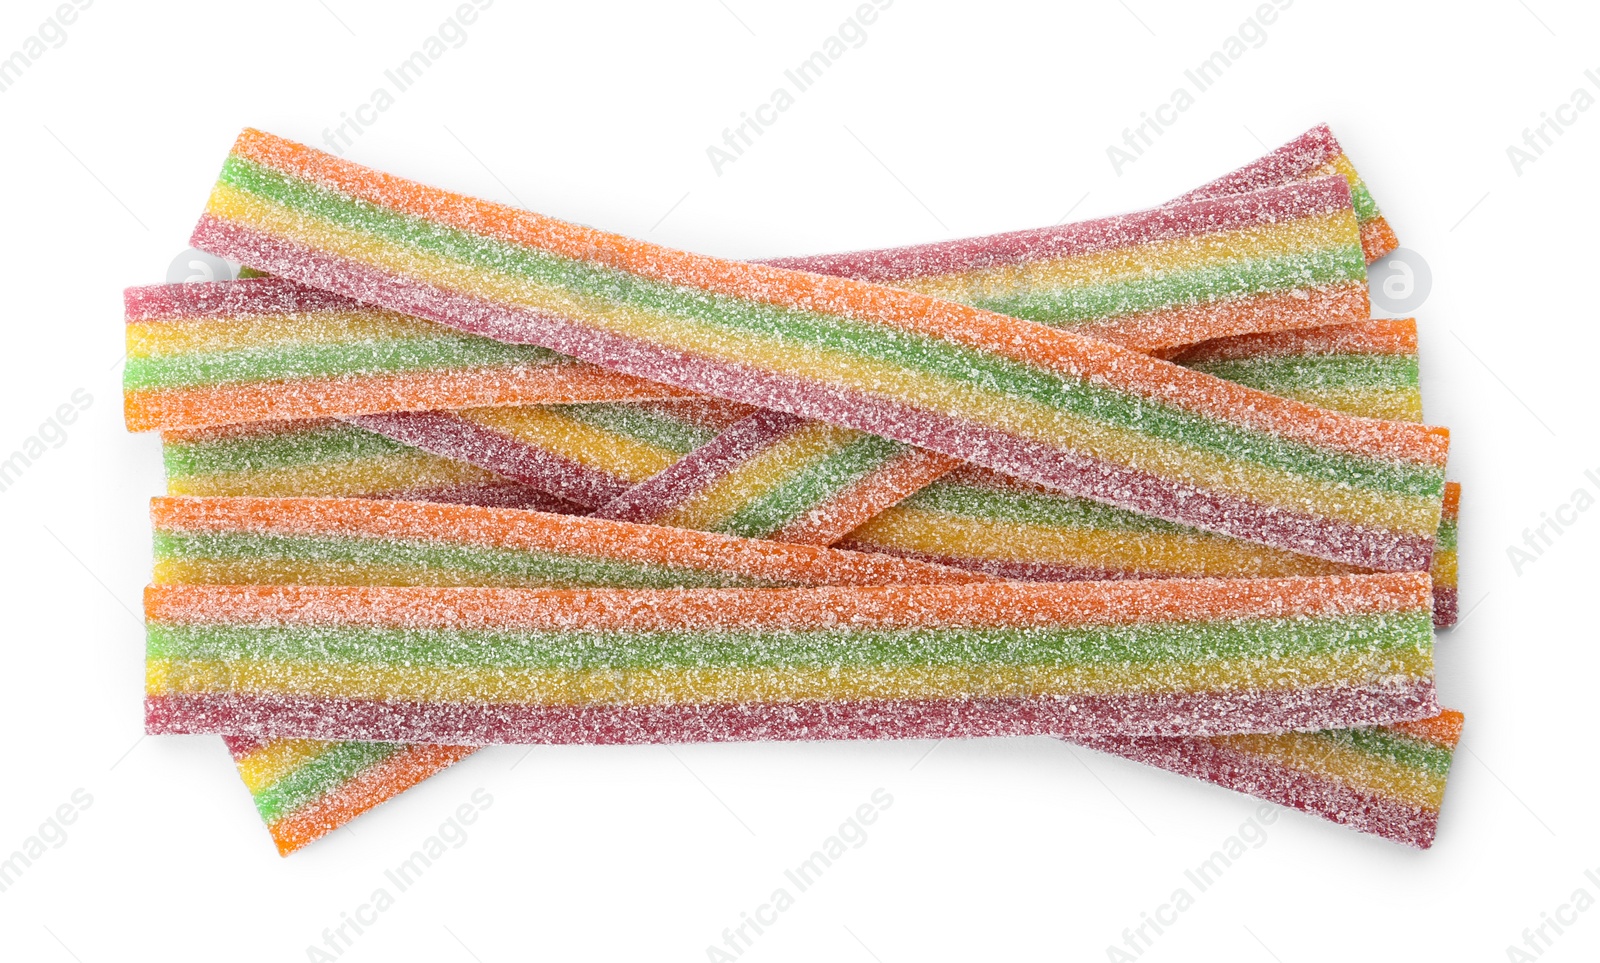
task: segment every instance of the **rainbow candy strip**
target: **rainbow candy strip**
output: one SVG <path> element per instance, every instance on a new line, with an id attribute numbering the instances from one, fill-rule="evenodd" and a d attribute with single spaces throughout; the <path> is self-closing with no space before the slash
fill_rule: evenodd
<path id="1" fill-rule="evenodd" d="M 1127 512 L 1041 486 L 968 466 L 949 474 L 898 502 L 834 544 L 854 550 L 881 552 L 1030 580 L 1189 577 L 1252 577 L 1366 572 L 1361 566 L 1329 562 Z M 1252 379 L 1255 387 L 1292 396 L 1320 393 L 1319 401 L 1339 404 L 1354 413 L 1400 409 L 1420 417 L 1420 394 L 1416 387 L 1415 322 L 1407 319 L 1221 340 L 1197 346 L 1180 357 L 1184 365 L 1216 364 L 1212 372 L 1222 377 Z M 1436 623 L 1441 628 L 1455 624 L 1455 523 L 1460 487 L 1448 482 L 1433 567 Z M 1364 378 L 1346 377 L 1370 358 L 1381 359 L 1376 375 Z M 1325 390 L 1330 383 L 1343 380 L 1338 391 Z"/>
<path id="2" fill-rule="evenodd" d="M 1056 325 L 1151 352 L 1229 334 L 1325 324 L 1365 317 L 1368 305 L 1353 214 L 1315 213 L 1293 217 L 1304 204 L 1289 187 L 1190 207 L 1230 206 L 1230 211 L 1175 209 L 1094 221 L 1058 228 L 919 247 L 775 261 L 796 270 L 861 277 Z M 200 427 L 207 424 L 491 405 L 649 399 L 682 395 L 583 365 L 550 351 L 471 336 L 273 277 L 237 282 L 132 288 L 126 292 L 128 361 L 124 376 L 125 414 L 129 429 Z"/>
<path id="3" fill-rule="evenodd" d="M 1438 522 L 1448 435 L 1443 429 L 1343 418 L 1056 330 L 908 293 L 842 280 L 689 255 L 416 185 L 259 132 L 246 131 L 235 147 L 193 240 L 198 247 L 480 334 L 546 347 L 656 381 L 868 431 L 1169 519 L 1326 557 L 1392 571 L 1427 567 Z M 1348 184 L 1332 178 L 1288 189 L 1281 216 L 1319 213 L 1348 200 Z M 1215 214 L 1232 201 L 1200 202 Z"/>
<path id="4" fill-rule="evenodd" d="M 1267 155 L 1178 199 L 1189 201 L 1250 191 L 1337 174 L 1344 176 L 1351 186 L 1352 200 L 1360 225 L 1361 238 L 1365 259 L 1371 263 L 1399 248 L 1398 239 L 1379 209 L 1369 190 L 1327 125 L 1321 124 Z"/>
<path id="5" fill-rule="evenodd" d="M 1311 732 L 1233 735 L 1208 738 L 1141 737 L 1110 739 L 1096 737 L 1080 740 L 1085 745 L 1139 762 L 1198 778 L 1317 815 L 1358 830 L 1424 849 L 1433 844 L 1450 765 L 1464 724 L 1462 714 L 1447 710 L 1431 718 L 1385 726 Z"/>
<path id="6" fill-rule="evenodd" d="M 468 335 L 274 277 L 241 281 L 163 285 L 125 291 L 128 357 L 124 371 L 124 404 L 126 425 L 133 431 L 388 411 L 401 407 L 463 407 L 517 403 L 636 400 L 682 396 L 681 392 L 573 361 L 548 350 Z"/>
<path id="7" fill-rule="evenodd" d="M 907 583 L 980 583 L 994 580 L 982 574 L 889 557 L 581 517 L 488 507 L 369 499 L 239 498 L 157 498 L 152 501 L 156 584 L 255 584 L 614 588 L 856 586 Z"/>
<path id="8" fill-rule="evenodd" d="M 656 569 L 649 581 L 665 576 L 689 584 L 815 583 L 882 584 L 982 578 L 957 571 L 897 563 L 889 559 L 578 519 L 555 519 L 531 513 L 447 506 L 320 499 L 163 499 L 153 501 L 157 583 L 226 583 L 244 578 L 283 583 L 338 579 L 354 584 L 484 584 L 490 572 L 496 584 L 547 585 L 555 574 L 586 584 L 641 584 L 637 566 L 641 556 L 678 563 Z M 281 852 L 289 853 L 464 756 L 468 747 L 228 738 L 241 772 Z M 1239 788 L 1238 779 L 1224 774 L 1212 780 Z M 551 555 L 562 556 L 559 572 L 551 570 Z"/>
<path id="9" fill-rule="evenodd" d="M 652 402 L 484 408 L 455 411 L 399 412 L 350 418 L 351 423 L 417 449 L 492 471 L 499 476 L 539 489 L 589 511 L 669 468 L 753 411 L 749 406 L 707 399 L 677 402 Z"/>
<path id="10" fill-rule="evenodd" d="M 1351 186 L 1356 221 L 1376 210 L 1359 178 L 1324 126 L 1164 211 L 945 244 L 776 262 L 798 270 L 848 274 L 998 309 L 1013 308 L 1032 318 L 1154 350 L 1229 334 L 1362 319 L 1367 315 L 1365 275 L 1357 266 L 1358 229 L 1336 213 L 1286 220 L 1272 190 L 1303 181 L 1313 171 L 1343 175 Z M 278 279 L 248 284 L 136 288 L 127 292 L 129 365 L 125 378 L 129 428 L 194 427 L 209 423 L 503 404 L 657 397 L 661 391 L 565 363 L 557 356 L 431 329 L 412 319 L 318 292 L 300 292 Z M 1226 214 L 1194 207 L 1199 200 L 1260 191 L 1269 193 L 1234 201 Z"/>
<path id="11" fill-rule="evenodd" d="M 511 482 L 485 469 L 427 453 L 333 418 L 300 421 L 264 422 L 162 433 L 168 494 L 200 496 L 232 495 L 381 497 L 529 508 L 542 511 L 573 512 L 580 510 L 545 491 Z"/>
<path id="12" fill-rule="evenodd" d="M 153 585 L 147 591 L 146 728 L 152 734 L 212 732 L 266 737 L 455 743 L 592 743 L 1089 734 L 1207 735 L 1386 723 L 1433 715 L 1431 588 L 1425 572 L 1313 579 L 1177 580 L 1050 584 L 1005 583 L 808 588 L 551 589 L 328 586 Z"/>
<path id="13" fill-rule="evenodd" d="M 1457 550 L 1461 488 L 1458 483 L 1452 482 L 1446 484 L 1443 514 L 1431 569 L 1434 586 L 1435 625 L 1446 627 L 1454 625 L 1459 617 L 1458 569 Z"/>
<path id="14" fill-rule="evenodd" d="M 1092 748 L 1180 773 L 1299 810 L 1366 833 L 1426 850 L 1434 841 L 1450 763 L 1464 721 L 1460 713 L 1448 709 L 1434 718 L 1385 726 L 1311 732 L 1200 737 L 1104 737 L 1079 740 Z M 469 755 L 477 747 L 290 739 L 264 740 L 224 737 L 280 854 L 286 856 Z"/>
<path id="15" fill-rule="evenodd" d="M 285 856 L 345 824 L 370 809 L 438 773 L 474 752 L 476 747 L 413 743 L 347 742 L 297 739 L 261 740 L 238 736 L 222 737 L 280 854 Z"/>
<path id="16" fill-rule="evenodd" d="M 968 465 L 951 472 L 883 512 L 835 544 L 846 550 L 886 554 L 988 573 L 999 577 L 1044 582 L 1141 578 L 1283 578 L 1358 573 L 1365 569 L 1218 535 L 1101 504 Z M 1448 608 L 1435 611 L 1442 628 L 1454 622 Z M 1454 574 L 1448 559 L 1437 563 L 1443 574 Z"/>
<path id="17" fill-rule="evenodd" d="M 763 412 L 747 418 L 706 446 L 595 511 L 601 517 L 806 543 L 831 544 L 962 463 L 944 456 L 853 430 L 834 427 L 777 412 Z M 1215 340 L 1184 350 L 1173 360 L 1226 379 L 1332 410 L 1368 417 L 1421 421 L 1421 399 L 1414 320 L 1383 320 Z"/>
<path id="18" fill-rule="evenodd" d="M 959 464 L 955 459 L 866 433 L 769 411 L 750 416 L 660 474 L 620 494 L 593 514 L 600 517 L 804 544 L 830 544 Z"/>
<path id="19" fill-rule="evenodd" d="M 1171 359 L 1189 368 L 1275 394 L 1296 399 L 1325 409 L 1374 418 L 1422 422 L 1422 404 L 1416 323 L 1414 319 L 1374 319 L 1356 323 L 1217 339 L 1179 350 Z"/>

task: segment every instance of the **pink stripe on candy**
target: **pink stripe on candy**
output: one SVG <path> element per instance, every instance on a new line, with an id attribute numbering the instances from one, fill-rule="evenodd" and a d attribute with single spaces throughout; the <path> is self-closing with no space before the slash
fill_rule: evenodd
<path id="1" fill-rule="evenodd" d="M 1362 792 L 1339 782 L 1271 762 L 1201 738 L 1163 737 L 1123 738 L 1078 738 L 1079 744 L 1148 765 L 1196 778 L 1316 815 L 1333 822 L 1424 850 L 1434 843 L 1438 817 L 1437 811 L 1417 808 L 1375 794 Z"/>
<path id="2" fill-rule="evenodd" d="M 627 491 L 630 484 L 550 451 L 520 441 L 449 411 L 403 412 L 348 417 L 348 422 L 427 452 L 480 467 L 587 510 L 603 504 Z"/>
<path id="3" fill-rule="evenodd" d="M 665 470 L 629 489 L 594 512 L 594 517 L 647 524 L 656 522 L 695 495 L 709 488 L 744 463 L 757 452 L 770 446 L 807 422 L 803 418 L 783 412 L 767 410 L 759 412 L 742 420 Z"/>
<path id="4" fill-rule="evenodd" d="M 244 693 L 151 696 L 146 699 L 146 731 L 151 734 L 220 733 L 275 738 L 351 739 L 456 744 L 641 744 L 671 742 L 909 738 L 953 738 L 1034 735 L 1205 735 L 1373 725 L 1431 717 L 1439 712 L 1431 679 L 1393 686 L 1347 686 L 1236 693 L 951 700 L 890 700 L 733 704 L 605 705 L 531 705 L 396 703 L 349 699 L 249 695 Z"/>

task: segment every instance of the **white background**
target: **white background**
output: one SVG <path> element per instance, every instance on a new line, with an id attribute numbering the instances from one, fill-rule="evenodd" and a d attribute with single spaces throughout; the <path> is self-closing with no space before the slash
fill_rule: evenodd
<path id="1" fill-rule="evenodd" d="M 1519 576 L 1506 551 L 1600 470 L 1594 423 L 1597 108 L 1517 175 L 1505 150 L 1578 88 L 1600 60 L 1594 5 L 1538 0 L 1441 5 L 1300 0 L 1135 163 L 1116 174 L 1105 151 L 1241 25 L 1256 4 L 1098 0 L 967 5 L 899 0 L 743 157 L 716 176 L 705 152 L 852 13 L 853 0 L 776 6 L 751 0 L 539 5 L 499 0 L 346 154 L 412 177 L 689 249 L 740 257 L 858 248 L 995 232 L 1151 205 L 1247 161 L 1323 119 L 1332 124 L 1405 243 L 1431 265 L 1432 288 L 1420 315 L 1428 417 L 1455 429 L 1452 474 L 1464 482 L 1462 622 L 1438 647 L 1441 697 L 1469 717 L 1435 849 L 1422 854 L 1289 812 L 1143 955 L 1149 960 L 1507 959 L 1507 946 L 1583 887 L 1599 898 L 1593 741 L 1597 511 L 1587 513 Z M 197 5 L 100 0 L 0 98 L 0 251 L 6 334 L 0 394 L 0 456 L 19 446 L 80 387 L 94 404 L 0 499 L 7 632 L 0 648 L 0 855 L 11 852 L 80 787 L 94 798 L 67 836 L 0 897 L 0 957 L 35 961 L 300 959 L 479 787 L 494 798 L 464 844 L 441 860 L 341 957 L 500 961 L 535 958 L 698 960 L 879 786 L 894 805 L 742 958 L 897 962 L 970 957 L 1097 960 L 1258 808 L 1243 796 L 1045 740 L 896 744 L 492 749 L 286 861 L 276 856 L 218 739 L 141 737 L 140 589 L 149 575 L 146 501 L 162 488 L 157 439 L 125 434 L 119 413 L 120 289 L 166 279 L 237 129 L 249 124 L 315 144 L 451 15 L 451 0 Z M 0 58 L 21 47 L 55 7 L 44 0 L 9 0 L 0 11 Z M 1600 946 L 1600 911 L 1585 911 L 1543 958 L 1592 960 Z"/>

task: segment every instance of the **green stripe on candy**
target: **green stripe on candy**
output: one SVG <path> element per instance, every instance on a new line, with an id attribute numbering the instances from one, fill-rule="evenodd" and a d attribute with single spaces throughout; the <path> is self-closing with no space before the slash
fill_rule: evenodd
<path id="1" fill-rule="evenodd" d="M 1446 518 L 1442 518 L 1440 526 L 1435 537 L 1435 545 L 1436 551 L 1449 551 L 1458 549 L 1458 540 L 1459 522 Z"/>
<path id="2" fill-rule="evenodd" d="M 690 424 L 667 415 L 634 405 L 617 403 L 587 404 L 552 406 L 552 410 L 572 420 L 676 454 L 684 455 L 708 443 L 717 436 L 715 431 Z"/>
<path id="3" fill-rule="evenodd" d="M 162 448 L 167 475 L 172 478 L 228 472 L 261 471 L 337 461 L 354 461 L 415 451 L 408 446 L 352 425 L 334 424 L 281 432 L 194 441 L 168 442 Z"/>
<path id="4" fill-rule="evenodd" d="M 1018 397 L 1101 422 L 1137 426 L 1141 432 L 1174 443 L 1334 483 L 1366 486 L 1404 495 L 1435 499 L 1442 493 L 1443 471 L 1434 467 L 1401 464 L 1330 451 L 1204 417 L 920 334 L 724 297 L 653 282 L 626 273 L 478 237 L 306 185 L 232 157 L 222 175 L 226 182 L 276 203 L 397 243 L 470 263 L 475 269 L 507 274 L 610 303 L 622 301 L 637 307 L 792 344 L 822 347 L 911 367 L 966 386 L 988 385 L 990 393 Z"/>
<path id="5" fill-rule="evenodd" d="M 575 671 L 629 671 L 658 669 L 972 666 L 1096 666 L 1181 664 L 1233 659 L 1298 658 L 1351 651 L 1354 638 L 1362 650 L 1404 657 L 1431 639 L 1431 617 L 1426 611 L 1327 617 L 1053 628 L 992 627 L 735 631 L 707 634 L 688 631 L 607 631 L 535 632 L 306 626 L 183 625 L 151 624 L 147 634 L 147 657 L 182 662 L 291 662 L 399 665 L 443 670 L 470 668 Z"/>
<path id="6" fill-rule="evenodd" d="M 1271 357 L 1186 364 L 1190 368 L 1261 390 L 1281 392 L 1286 388 L 1309 389 L 1382 389 L 1415 388 L 1421 386 L 1419 365 L 1416 356 L 1373 355 L 1315 355 L 1309 356 Z"/>
<path id="7" fill-rule="evenodd" d="M 334 378 L 355 373 L 372 374 L 554 363 L 569 360 L 554 352 L 533 346 L 509 344 L 465 335 L 423 339 L 381 339 L 339 344 L 301 344 L 193 354 L 161 355 L 128 359 L 123 383 L 128 390 L 140 390 L 289 379 Z"/>
<path id="8" fill-rule="evenodd" d="M 743 577 L 716 571 L 677 568 L 578 555 L 394 539 L 329 538 L 252 534 L 191 534 L 158 531 L 153 535 L 157 560 L 207 561 L 265 563 L 277 561 L 342 565 L 358 569 L 368 566 L 391 566 L 420 569 L 434 575 L 456 571 L 464 578 L 475 575 L 493 575 L 519 585 L 535 586 L 641 588 L 711 587 L 786 587 L 787 583 Z"/>
<path id="9" fill-rule="evenodd" d="M 1333 730 L 1319 733 L 1319 737 L 1332 743 L 1356 750 L 1366 755 L 1386 760 L 1411 769 L 1419 769 L 1441 777 L 1448 773 L 1452 759 L 1452 749 L 1413 739 L 1375 727 L 1355 729 Z"/>
<path id="10" fill-rule="evenodd" d="M 370 742 L 333 742 L 323 751 L 282 776 L 279 780 L 253 794 L 255 806 L 263 819 L 270 822 L 292 813 L 350 782 L 363 772 L 383 762 L 406 748 L 405 744 Z"/>
<path id="11" fill-rule="evenodd" d="M 1162 520 L 1068 495 L 1055 495 L 970 485 L 942 479 L 936 481 L 898 504 L 904 507 L 932 513 L 1057 528 L 1072 528 L 1157 533 L 1187 534 L 1223 538 Z"/>
<path id="12" fill-rule="evenodd" d="M 1364 223 L 1382 215 L 1370 191 L 1363 181 L 1351 181 L 1351 193 L 1352 205 L 1359 221 Z"/>
<path id="13" fill-rule="evenodd" d="M 844 446 L 806 465 L 800 470 L 786 477 L 769 492 L 743 506 L 714 529 L 720 533 L 752 538 L 768 537 L 805 513 L 835 496 L 839 491 L 909 450 L 910 446 L 869 434 L 863 434 Z"/>
<path id="14" fill-rule="evenodd" d="M 1365 263 L 1358 246 L 1349 245 L 1330 250 L 1292 254 L 1201 268 L 1116 283 L 1076 286 L 1012 296 L 973 299 L 965 303 L 988 310 L 1054 326 L 1089 323 L 1107 318 L 1310 286 L 1315 287 L 1365 280 Z"/>

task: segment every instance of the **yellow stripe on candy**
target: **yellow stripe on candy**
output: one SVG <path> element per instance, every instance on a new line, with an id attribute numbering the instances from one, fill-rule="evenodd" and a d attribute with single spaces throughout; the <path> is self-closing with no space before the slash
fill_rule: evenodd
<path id="1" fill-rule="evenodd" d="M 1310 733 L 1285 733 L 1281 734 L 1255 734 L 1218 737 L 1218 741 L 1227 746 L 1286 767 L 1311 773 L 1319 779 L 1337 780 L 1360 790 L 1377 793 L 1404 804 L 1421 808 L 1437 809 L 1442 802 L 1445 786 L 1443 777 L 1361 752 Z"/>
<path id="2" fill-rule="evenodd" d="M 813 421 L 782 438 L 775 444 L 741 463 L 735 470 L 687 500 L 659 521 L 664 526 L 704 531 L 713 530 L 726 519 L 791 477 L 804 465 L 829 451 L 837 448 L 860 433 Z"/>
<path id="3" fill-rule="evenodd" d="M 460 412 L 460 416 L 485 427 L 629 482 L 640 482 L 671 466 L 681 457 L 676 453 L 598 428 L 549 409 L 532 406 L 514 406 L 505 408 L 481 408 Z"/>
<path id="4" fill-rule="evenodd" d="M 128 357 L 136 358 L 217 352 L 239 349 L 308 344 L 341 344 L 358 341 L 389 341 L 465 337 L 456 331 L 423 320 L 373 309 L 356 312 L 337 312 L 249 315 L 193 321 L 138 322 L 127 324 Z"/>
<path id="5" fill-rule="evenodd" d="M 224 472 L 169 478 L 167 494 L 198 496 L 246 495 L 268 497 L 322 496 L 327 497 L 371 495 L 387 492 L 451 486 L 499 483 L 505 480 L 481 468 L 417 451 L 388 454 L 379 459 L 316 464 L 259 471 Z"/>
<path id="6" fill-rule="evenodd" d="M 237 769 L 247 787 L 253 794 L 262 791 L 283 777 L 326 751 L 331 744 L 319 740 L 283 739 L 268 742 L 237 761 Z"/>
<path id="7" fill-rule="evenodd" d="M 821 701 L 830 702 L 884 699 L 1043 697 L 1055 695 L 1150 695 L 1216 691 L 1286 691 L 1310 687 L 1426 678 L 1432 670 L 1431 652 L 1363 652 L 1194 663 L 1161 663 L 1157 673 L 1146 663 L 1060 666 L 984 666 L 830 667 L 811 669 L 740 669 L 720 668 L 564 671 L 494 667 L 444 669 L 359 663 L 242 662 L 148 659 L 145 690 L 149 696 L 216 694 L 237 694 L 437 703 L 579 705 L 599 703 L 633 705 Z"/>
<path id="8" fill-rule="evenodd" d="M 895 280 L 893 286 L 948 300 L 962 301 L 1012 296 L 1022 292 L 1150 279 L 1209 266 L 1221 261 L 1261 260 L 1293 253 L 1325 250 L 1353 243 L 1360 230 L 1352 211 L 1343 210 L 1272 224 L 1152 242 L 1019 265 L 1007 265 L 936 276 Z"/>
<path id="9" fill-rule="evenodd" d="M 851 544 L 886 547 L 932 556 L 1004 562 L 1030 562 L 1067 567 L 1103 569 L 1109 571 L 1199 577 L 1278 577 L 1344 574 L 1352 570 L 1347 566 L 1206 533 L 1118 532 L 1092 528 L 1062 528 L 931 513 L 899 505 L 873 519 L 850 535 Z"/>

